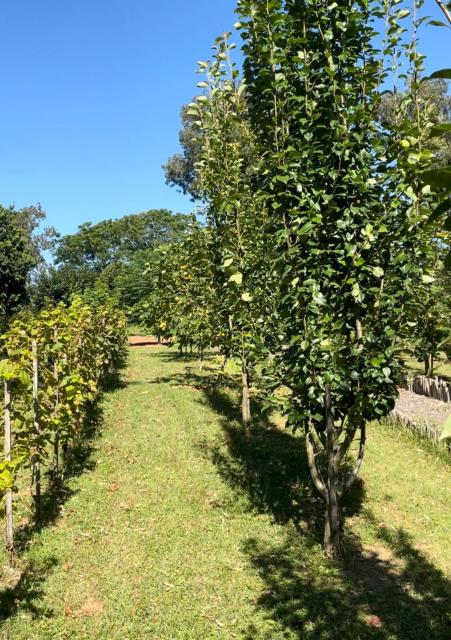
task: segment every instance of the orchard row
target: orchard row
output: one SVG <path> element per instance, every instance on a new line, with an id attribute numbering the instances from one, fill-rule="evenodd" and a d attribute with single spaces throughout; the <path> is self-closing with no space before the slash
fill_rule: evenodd
<path id="1" fill-rule="evenodd" d="M 0 465 L 0 492 L 5 495 L 7 526 L 7 544 L 9 551 L 13 552 L 13 495 L 20 471 L 31 473 L 37 520 L 39 520 L 42 486 L 42 469 L 51 461 L 51 476 L 53 485 L 57 488 L 64 470 L 64 459 L 71 443 L 84 434 L 85 425 L 94 406 L 107 376 L 119 366 L 124 356 L 126 332 L 126 321 L 122 313 L 108 305 L 93 308 L 80 299 L 75 299 L 69 306 L 59 305 L 34 314 L 26 312 L 13 321 L 1 339 L 0 378 L 3 382 L 4 420 L 4 459 Z M 59 464 L 62 452 L 63 465 Z"/>

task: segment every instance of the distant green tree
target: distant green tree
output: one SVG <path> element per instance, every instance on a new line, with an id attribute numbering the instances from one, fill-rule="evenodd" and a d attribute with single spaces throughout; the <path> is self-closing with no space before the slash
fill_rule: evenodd
<path id="1" fill-rule="evenodd" d="M 413 349 L 415 356 L 424 362 L 426 376 L 434 374 L 434 364 L 440 352 L 450 353 L 451 344 L 451 273 L 444 268 L 444 258 L 449 247 L 444 238 L 439 242 L 429 243 L 426 263 L 428 272 L 424 274 L 422 281 L 413 289 L 413 295 L 406 313 L 411 319 L 412 328 L 409 337 L 409 344 Z"/>
<path id="2" fill-rule="evenodd" d="M 423 112 L 427 112 L 427 116 L 430 122 L 437 125 L 443 125 L 451 121 L 451 97 L 448 93 L 448 81 L 442 77 L 433 79 L 425 79 L 419 86 L 417 101 L 411 100 L 406 110 L 406 116 L 413 121 L 418 117 L 415 111 L 417 104 Z M 394 91 L 382 94 L 379 110 L 379 117 L 382 123 L 387 123 L 390 127 L 397 125 L 403 113 L 402 104 L 406 102 L 407 92 Z M 446 166 L 451 164 L 451 131 L 443 131 L 443 135 L 430 137 L 428 145 L 436 154 L 435 165 L 440 166 Z"/>
<path id="3" fill-rule="evenodd" d="M 179 134 L 179 141 L 182 149 L 182 153 L 178 153 L 171 156 L 163 167 L 165 175 L 166 184 L 179 188 L 184 194 L 189 194 L 194 199 L 200 198 L 199 188 L 196 184 L 196 163 L 199 159 L 202 150 L 203 140 L 203 133 L 195 123 L 196 119 L 190 111 L 189 105 L 184 105 L 181 110 L 181 114 L 182 128 Z"/>
<path id="4" fill-rule="evenodd" d="M 180 214 L 172 214 L 169 210 L 161 209 L 123 217 L 117 220 L 105 220 L 97 224 L 86 223 L 80 226 L 77 233 L 61 238 L 56 249 L 55 256 L 57 264 L 69 264 L 73 266 L 91 268 L 95 273 L 100 273 L 111 264 L 117 261 L 126 260 L 136 251 L 153 248 L 159 245 L 178 239 L 185 231 L 191 217 Z"/>
<path id="5" fill-rule="evenodd" d="M 68 264 L 57 266 L 45 264 L 39 267 L 29 288 L 29 295 L 32 306 L 38 308 L 44 308 L 49 302 L 56 303 L 69 300 L 73 294 L 81 294 L 95 285 L 97 275 L 90 269 L 86 267 L 78 267 Z"/>
<path id="6" fill-rule="evenodd" d="M 18 211 L 11 207 L 7 209 L 0 205 L 0 329 L 7 317 L 19 309 L 27 301 L 27 285 L 30 272 L 36 265 L 37 257 L 34 251 L 30 236 L 23 223 L 23 218 Z"/>
<path id="7" fill-rule="evenodd" d="M 183 236 L 191 220 L 190 216 L 179 214 L 172 214 L 169 210 L 162 209 L 126 216 L 117 220 L 106 220 L 96 224 L 86 223 L 80 226 L 77 233 L 60 238 L 57 243 L 55 253 L 55 265 L 41 267 L 34 281 L 31 293 L 33 303 L 39 308 L 49 299 L 55 301 L 68 300 L 72 294 L 81 294 L 99 284 L 117 296 L 123 308 L 130 309 L 142 298 L 147 290 L 142 275 L 151 253 L 160 245 L 179 241 Z"/>

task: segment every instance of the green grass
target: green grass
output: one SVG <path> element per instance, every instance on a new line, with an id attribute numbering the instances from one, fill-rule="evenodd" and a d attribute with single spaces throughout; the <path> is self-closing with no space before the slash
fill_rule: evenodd
<path id="1" fill-rule="evenodd" d="M 449 546 L 451 467 L 411 439 L 387 427 L 372 427 L 362 479 L 346 503 L 347 521 L 343 561 L 335 566 L 322 557 L 318 505 L 311 491 L 301 439 L 276 427 L 261 414 L 254 429 L 242 430 L 237 419 L 235 390 L 229 386 L 216 387 L 217 371 L 211 359 L 201 374 L 195 359 L 181 362 L 173 350 L 143 348 L 132 350 L 124 384 L 104 396 L 104 421 L 99 437 L 89 443 L 81 453 L 64 493 L 41 532 L 23 532 L 21 540 L 30 542 L 19 557 L 20 572 L 4 578 L 0 615 L 3 622 L 0 635 L 4 640 L 205 640 L 238 638 L 244 640 L 365 640 L 450 640 L 450 626 L 445 626 L 451 591 L 446 575 L 451 570 L 451 551 Z"/>
<path id="2" fill-rule="evenodd" d="M 444 354 L 434 362 L 434 376 L 438 376 L 447 379 L 451 380 L 451 362 L 447 360 Z M 411 375 L 425 375 L 424 372 L 425 368 L 424 363 L 417 360 L 410 355 L 406 353 L 404 355 L 407 372 Z"/>
<path id="3" fill-rule="evenodd" d="M 129 324 L 128 327 L 128 335 L 131 336 L 145 336 L 149 334 L 149 331 L 144 327 L 138 324 Z"/>

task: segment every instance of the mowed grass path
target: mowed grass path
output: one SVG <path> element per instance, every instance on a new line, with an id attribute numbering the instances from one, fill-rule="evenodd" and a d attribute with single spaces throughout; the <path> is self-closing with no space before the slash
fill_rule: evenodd
<path id="1" fill-rule="evenodd" d="M 262 419 L 252 430 L 243 431 L 237 419 L 235 390 L 226 386 L 216 387 L 217 372 L 211 360 L 201 373 L 195 361 L 182 362 L 172 350 L 142 348 L 132 351 L 122 387 L 104 396 L 104 423 L 91 455 L 91 469 L 68 481 L 71 493 L 54 524 L 33 535 L 30 546 L 19 559 L 23 576 L 1 594 L 2 638 L 10 640 L 190 640 L 237 638 L 245 640 L 350 639 L 449 640 L 450 585 L 446 577 L 451 567 L 450 535 L 451 467 L 408 437 L 384 427 L 372 428 L 362 481 L 345 506 L 348 515 L 344 557 L 339 567 L 326 562 L 321 553 L 317 506 L 310 489 L 301 440 Z"/>

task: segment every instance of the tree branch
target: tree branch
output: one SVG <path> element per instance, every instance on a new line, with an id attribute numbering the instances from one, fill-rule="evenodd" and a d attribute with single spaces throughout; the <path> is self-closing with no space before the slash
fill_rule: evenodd
<path id="1" fill-rule="evenodd" d="M 451 25 L 451 13 L 450 11 L 444 2 L 440 0 L 436 0 L 437 5 L 438 5 L 446 17 L 450 25 Z"/>
<path id="2" fill-rule="evenodd" d="M 358 476 L 362 465 L 365 452 L 366 436 L 366 424 L 364 423 L 361 428 L 361 433 L 359 451 L 358 456 L 356 462 L 352 471 L 342 486 L 339 491 L 340 498 L 352 485 Z"/>
<path id="3" fill-rule="evenodd" d="M 338 454 L 338 460 L 340 463 L 347 452 L 353 440 L 354 440 L 357 429 L 357 426 L 348 431 L 343 441 L 339 447 Z"/>
<path id="4" fill-rule="evenodd" d="M 306 445 L 307 457 L 310 471 L 313 482 L 315 487 L 324 500 L 327 501 L 327 490 L 325 485 L 321 479 L 316 465 L 314 447 L 310 427 L 308 427 L 306 433 Z"/>

